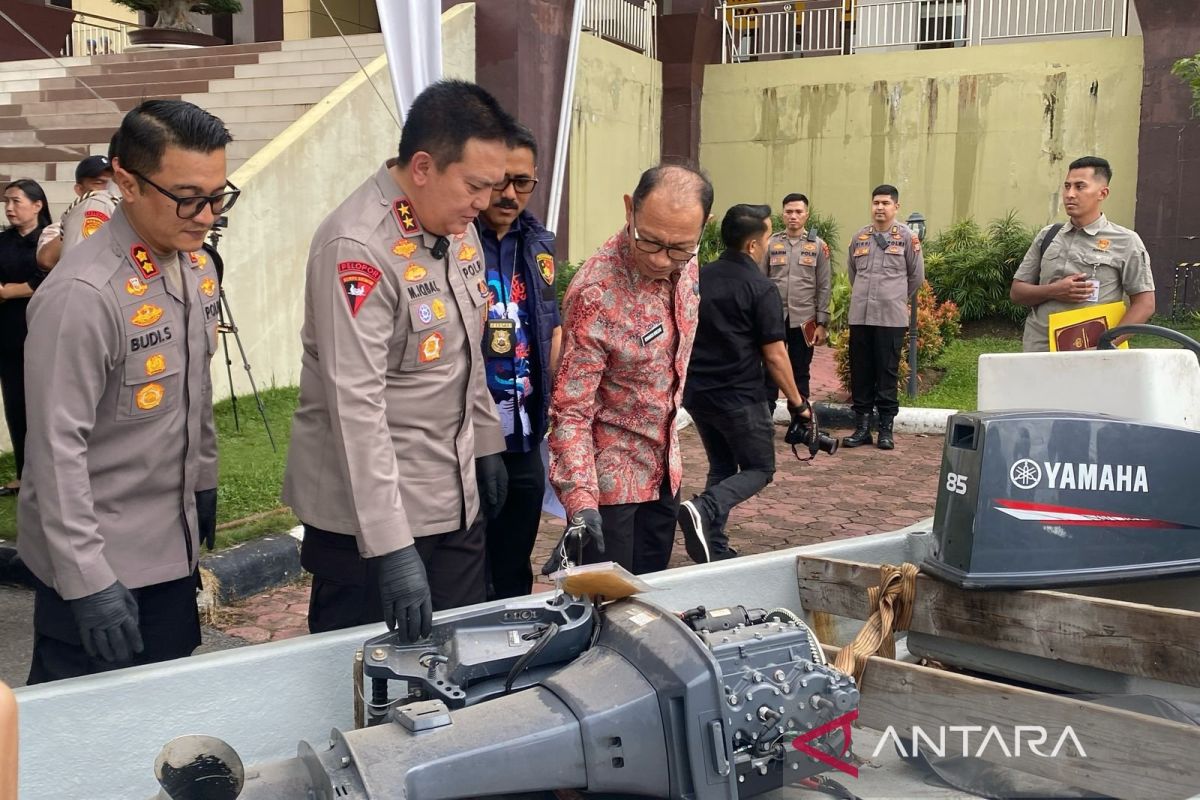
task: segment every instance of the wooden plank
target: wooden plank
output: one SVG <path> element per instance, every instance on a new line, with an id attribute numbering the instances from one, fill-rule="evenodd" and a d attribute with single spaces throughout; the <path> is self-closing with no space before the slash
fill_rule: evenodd
<path id="1" fill-rule="evenodd" d="M 925 575 L 919 575 L 910 630 L 1025 654 L 1193 686 L 1200 686 L 1200 613 L 1054 591 L 966 591 Z M 879 583 L 879 566 L 832 558 L 798 557 L 799 592 L 805 609 L 858 619 L 868 618 L 866 589 Z"/>
<path id="2" fill-rule="evenodd" d="M 1055 695 L 873 656 L 863 676 L 858 724 L 883 732 L 887 748 L 895 744 L 886 731 L 893 729 L 907 751 L 911 748 L 913 726 L 937 743 L 945 729 L 945 755 L 962 755 L 964 751 L 987 761 L 1109 796 L 1135 798 L 1188 798 L 1200 793 L 1200 727 L 1189 725 Z M 1022 726 L 1020 754 L 1016 749 L 1017 726 Z M 963 726 L 978 726 L 966 732 L 967 744 L 963 746 Z M 1028 743 L 1040 741 L 1042 730 L 1046 738 L 1031 751 Z M 825 647 L 831 661 L 839 648 Z M 871 752 L 856 752 L 861 757 L 871 757 Z"/>

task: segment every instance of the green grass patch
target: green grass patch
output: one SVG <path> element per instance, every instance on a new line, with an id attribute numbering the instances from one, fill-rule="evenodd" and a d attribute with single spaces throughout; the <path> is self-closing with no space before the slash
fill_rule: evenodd
<path id="1" fill-rule="evenodd" d="M 973 337 L 956 339 L 948 345 L 935 364 L 935 369 L 943 371 L 942 379 L 929 390 L 918 394 L 916 398 L 909 398 L 905 392 L 900 393 L 900 405 L 914 407 L 952 408 L 964 411 L 975 410 L 977 406 L 977 391 L 978 359 L 981 354 L 1021 352 L 1021 340 L 988 336 Z"/>

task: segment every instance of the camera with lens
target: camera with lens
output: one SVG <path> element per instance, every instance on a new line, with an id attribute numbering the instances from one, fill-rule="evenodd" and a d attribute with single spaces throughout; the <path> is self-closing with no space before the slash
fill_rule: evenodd
<path id="1" fill-rule="evenodd" d="M 838 439 L 827 435 L 820 431 L 815 411 L 806 398 L 802 406 L 788 405 L 791 421 L 785 435 L 785 442 L 791 446 L 794 454 L 801 460 L 812 460 L 819 451 L 831 455 L 835 454 L 839 445 Z M 808 459 L 803 459 L 797 449 L 797 445 L 808 448 L 809 455 Z"/>

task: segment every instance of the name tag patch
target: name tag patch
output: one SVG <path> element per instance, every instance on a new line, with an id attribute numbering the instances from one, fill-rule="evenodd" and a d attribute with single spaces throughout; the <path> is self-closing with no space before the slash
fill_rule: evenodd
<path id="1" fill-rule="evenodd" d="M 664 326 L 660 321 L 641 336 L 641 341 L 643 345 L 647 345 L 664 334 Z"/>

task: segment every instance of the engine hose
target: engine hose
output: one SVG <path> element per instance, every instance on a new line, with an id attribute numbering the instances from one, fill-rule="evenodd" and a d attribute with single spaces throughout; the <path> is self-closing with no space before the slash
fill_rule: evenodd
<path id="1" fill-rule="evenodd" d="M 515 680 L 527 667 L 532 660 L 544 649 L 559 630 L 558 624 L 551 622 L 545 629 L 534 645 L 514 663 L 506 678 L 504 686 L 504 694 L 509 694 Z"/>

